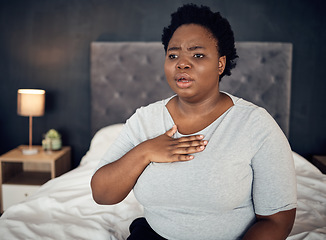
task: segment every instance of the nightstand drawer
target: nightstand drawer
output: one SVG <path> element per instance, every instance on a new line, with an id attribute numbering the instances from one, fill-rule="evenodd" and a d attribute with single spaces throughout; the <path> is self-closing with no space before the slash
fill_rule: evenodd
<path id="1" fill-rule="evenodd" d="M 22 149 L 26 148 L 26 146 L 20 146 L 0 156 L 0 215 L 3 211 L 3 210 L 14 204 L 22 201 L 33 193 L 42 185 L 53 178 L 57 177 L 70 170 L 71 165 L 70 161 L 71 161 L 70 155 L 71 149 L 69 146 L 63 146 L 61 150 L 53 151 L 51 153 L 43 150 L 41 146 L 33 146 L 39 149 L 38 154 L 30 155 L 26 155 L 22 154 Z"/>
<path id="2" fill-rule="evenodd" d="M 37 191 L 40 187 L 41 186 L 35 185 L 25 185 L 3 184 L 2 187 L 3 205 L 3 209 L 5 210 L 11 206 L 18 203 L 23 201 Z"/>

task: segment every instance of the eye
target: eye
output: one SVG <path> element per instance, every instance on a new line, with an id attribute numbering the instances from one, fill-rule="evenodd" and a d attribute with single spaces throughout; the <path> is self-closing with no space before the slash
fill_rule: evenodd
<path id="1" fill-rule="evenodd" d="M 194 57 L 197 58 L 203 58 L 204 56 L 204 54 L 194 54 Z"/>
<path id="2" fill-rule="evenodd" d="M 174 54 L 170 54 L 168 57 L 170 58 L 168 59 L 176 59 L 178 56 Z"/>

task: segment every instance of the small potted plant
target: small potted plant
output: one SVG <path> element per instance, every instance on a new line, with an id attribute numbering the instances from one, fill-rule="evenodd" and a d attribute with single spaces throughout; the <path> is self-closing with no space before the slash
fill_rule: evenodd
<path id="1" fill-rule="evenodd" d="M 44 150 L 57 150 L 61 149 L 62 145 L 61 136 L 58 132 L 58 131 L 54 129 L 50 129 L 45 135 L 44 139 L 42 141 L 42 145 Z"/>

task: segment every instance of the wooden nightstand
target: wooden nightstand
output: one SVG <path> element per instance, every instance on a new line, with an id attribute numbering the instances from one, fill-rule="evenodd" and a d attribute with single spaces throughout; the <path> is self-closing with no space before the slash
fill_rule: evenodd
<path id="1" fill-rule="evenodd" d="M 314 155 L 312 158 L 312 163 L 324 174 L 326 174 L 326 156 L 322 156 Z"/>
<path id="2" fill-rule="evenodd" d="M 41 146 L 32 146 L 38 148 L 39 152 L 34 155 L 23 155 L 21 149 L 28 146 L 20 146 L 0 156 L 0 209 L 1 213 L 10 206 L 23 200 L 33 193 L 43 184 L 49 180 L 59 176 L 71 169 L 71 147 L 63 147 L 61 150 L 48 152 L 43 150 Z"/>

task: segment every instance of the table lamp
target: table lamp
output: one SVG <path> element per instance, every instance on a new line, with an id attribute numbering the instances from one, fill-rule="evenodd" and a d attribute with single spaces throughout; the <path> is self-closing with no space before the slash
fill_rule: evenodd
<path id="1" fill-rule="evenodd" d="M 37 153 L 38 149 L 32 147 L 32 117 L 40 116 L 44 115 L 45 103 L 45 92 L 44 90 L 36 89 L 19 89 L 17 93 L 17 111 L 18 115 L 25 116 L 29 116 L 29 147 L 27 148 L 22 149 L 22 153 L 26 155 L 32 155 Z"/>

